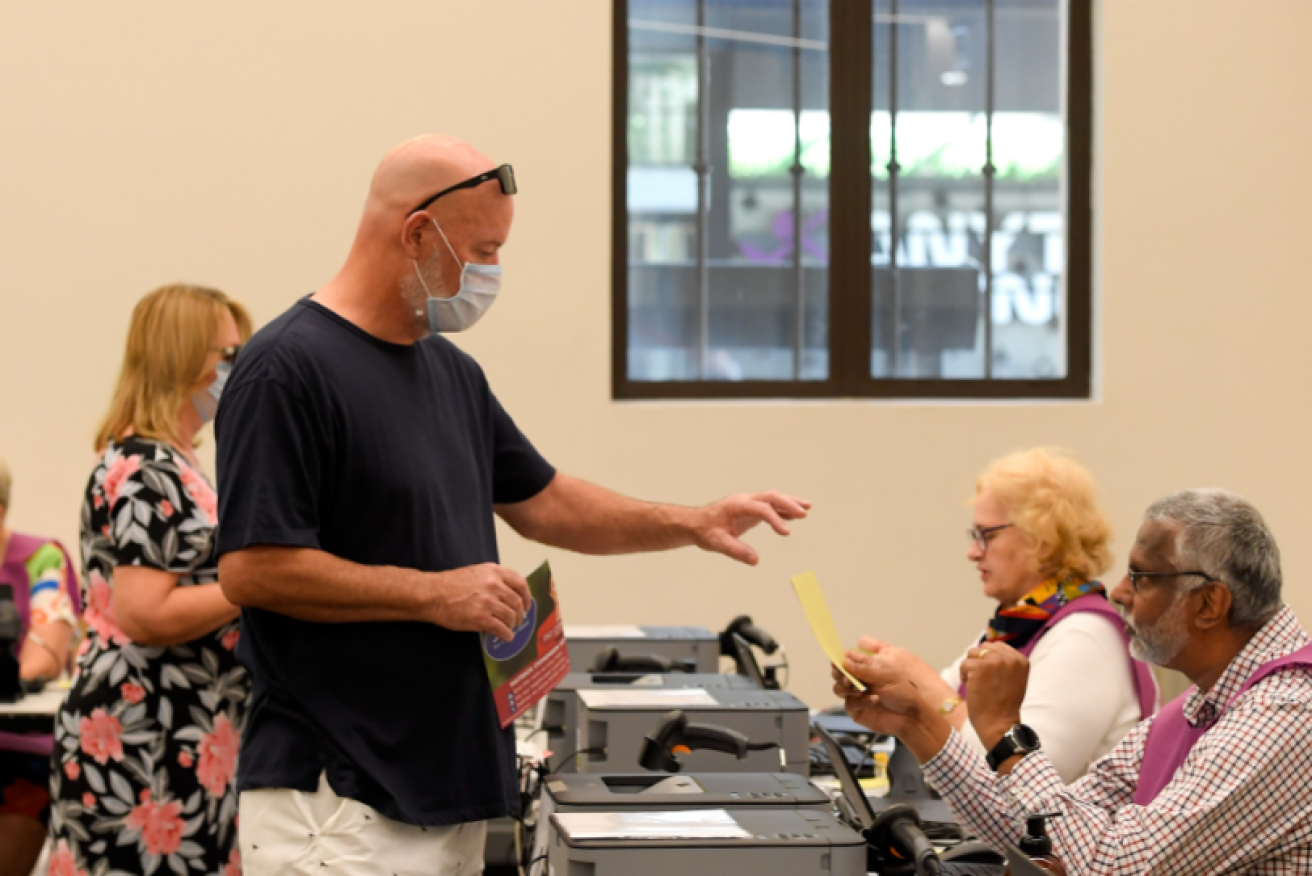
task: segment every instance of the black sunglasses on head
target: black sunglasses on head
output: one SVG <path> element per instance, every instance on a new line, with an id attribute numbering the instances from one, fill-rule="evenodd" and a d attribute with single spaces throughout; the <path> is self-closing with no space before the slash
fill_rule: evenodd
<path id="1" fill-rule="evenodd" d="M 517 187 L 512 167 L 508 164 L 504 164 L 496 168 L 456 184 L 435 194 L 424 201 L 415 208 L 412 213 L 424 210 L 440 197 L 455 191 L 468 188 L 474 188 L 486 182 L 494 179 L 499 182 L 502 194 L 514 196 L 517 192 Z"/>

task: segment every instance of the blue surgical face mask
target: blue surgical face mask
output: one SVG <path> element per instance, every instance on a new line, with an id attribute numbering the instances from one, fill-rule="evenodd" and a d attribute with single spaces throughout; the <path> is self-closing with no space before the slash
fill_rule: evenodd
<path id="1" fill-rule="evenodd" d="M 421 285 L 428 296 L 427 305 L 427 315 L 430 332 L 460 332 L 472 327 L 490 307 L 500 290 L 502 271 L 500 265 L 486 265 L 462 262 L 438 224 L 430 218 L 453 257 L 462 267 L 459 289 L 456 294 L 448 298 L 436 298 L 429 291 L 417 261 L 412 260 Z"/>
<path id="2" fill-rule="evenodd" d="M 220 361 L 215 368 L 215 379 L 207 389 L 193 394 L 192 401 L 201 420 L 202 424 L 212 421 L 216 414 L 221 395 L 231 373 L 232 365 L 227 362 Z"/>

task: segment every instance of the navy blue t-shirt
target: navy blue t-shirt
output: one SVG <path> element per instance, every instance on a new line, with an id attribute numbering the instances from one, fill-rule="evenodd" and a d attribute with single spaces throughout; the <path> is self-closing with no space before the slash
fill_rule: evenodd
<path id="1" fill-rule="evenodd" d="M 498 560 L 493 504 L 522 502 L 543 490 L 555 475 L 498 403 L 477 363 L 440 336 L 407 346 L 384 342 L 309 299 L 304 298 L 254 336 L 241 354 L 225 389 L 216 424 L 220 555 L 260 544 L 316 548 L 352 562 L 438 572 Z M 421 622 L 313 623 L 265 610 L 244 608 L 238 655 L 253 674 L 252 701 L 240 752 L 238 787 L 314 790 L 323 770 L 336 794 L 363 802 L 394 820 L 416 825 L 446 825 L 503 816 L 518 808 L 513 734 L 500 729 L 477 635 Z"/>

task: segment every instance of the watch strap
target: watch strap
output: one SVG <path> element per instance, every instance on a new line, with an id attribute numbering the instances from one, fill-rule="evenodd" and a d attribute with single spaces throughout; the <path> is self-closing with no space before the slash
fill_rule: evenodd
<path id="1" fill-rule="evenodd" d="M 1016 726 L 1006 732 L 995 746 L 986 754 L 986 760 L 990 769 L 996 771 L 1006 760 L 1017 754 L 1028 754 L 1038 749 L 1034 747 L 1028 747 L 1017 738 Z"/>

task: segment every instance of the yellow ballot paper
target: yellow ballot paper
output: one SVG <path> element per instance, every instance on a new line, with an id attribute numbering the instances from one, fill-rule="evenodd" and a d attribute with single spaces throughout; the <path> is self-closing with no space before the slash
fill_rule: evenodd
<path id="1" fill-rule="evenodd" d="M 814 633 L 822 648 L 831 661 L 858 690 L 865 691 L 866 686 L 850 674 L 843 666 L 845 651 L 817 579 L 813 572 L 807 572 L 792 577 L 791 582 Z"/>

